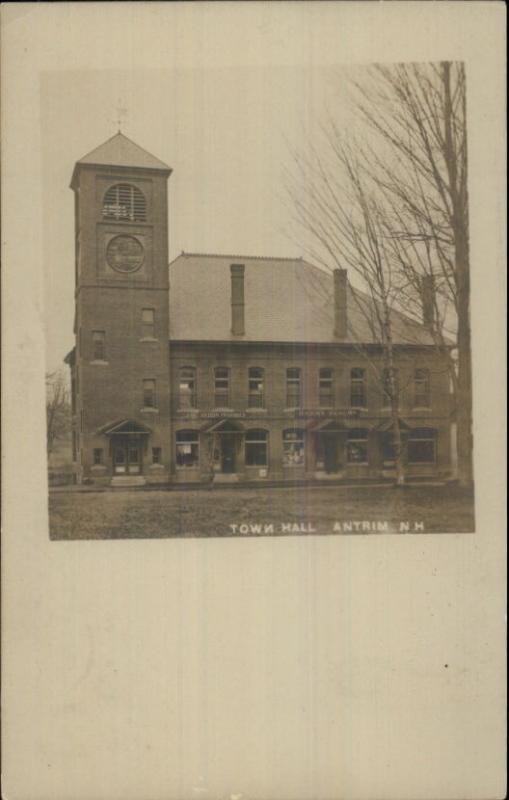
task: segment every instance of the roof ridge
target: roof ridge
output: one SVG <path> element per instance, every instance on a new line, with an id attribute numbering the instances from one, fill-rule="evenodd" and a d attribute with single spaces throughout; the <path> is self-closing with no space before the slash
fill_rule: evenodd
<path id="1" fill-rule="evenodd" d="M 181 253 L 172 260 L 170 264 L 177 260 L 180 256 L 189 257 L 216 258 L 239 259 L 253 260 L 274 261 L 299 262 L 304 260 L 302 256 L 288 257 L 251 255 L 241 254 L 235 254 L 207 253 L 189 252 L 181 251 Z"/>

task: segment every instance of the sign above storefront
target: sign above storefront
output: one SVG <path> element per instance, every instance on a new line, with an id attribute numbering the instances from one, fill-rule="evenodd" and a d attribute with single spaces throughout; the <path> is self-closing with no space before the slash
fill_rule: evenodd
<path id="1" fill-rule="evenodd" d="M 285 410 L 284 414 L 293 418 L 304 419 L 327 419 L 350 418 L 356 418 L 361 416 L 361 409 L 344 408 L 338 409 L 291 409 Z M 263 418 L 263 414 L 258 411 L 242 411 L 223 409 L 222 410 L 202 411 L 197 411 L 190 414 L 188 409 L 185 418 L 204 419 L 226 419 Z"/>

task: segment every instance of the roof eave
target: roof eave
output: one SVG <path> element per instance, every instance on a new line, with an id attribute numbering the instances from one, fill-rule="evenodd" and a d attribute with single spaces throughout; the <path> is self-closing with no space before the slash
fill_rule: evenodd
<path id="1" fill-rule="evenodd" d="M 75 190 L 78 184 L 78 175 L 80 170 L 83 169 L 90 168 L 96 170 L 101 169 L 106 171 L 109 170 L 123 170 L 129 173 L 135 172 L 146 173 L 155 173 L 165 175 L 168 179 L 174 170 L 169 167 L 139 167 L 123 165 L 107 164 L 84 163 L 77 161 L 74 167 L 69 187 L 74 190 Z"/>

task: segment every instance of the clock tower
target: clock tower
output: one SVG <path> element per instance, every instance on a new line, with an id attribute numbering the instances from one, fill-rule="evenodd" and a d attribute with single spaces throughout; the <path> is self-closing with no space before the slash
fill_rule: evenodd
<path id="1" fill-rule="evenodd" d="M 71 369 L 74 430 L 73 445 L 79 481 L 122 486 L 169 481 L 170 445 L 168 227 L 167 182 L 172 169 L 119 132 L 76 163 L 71 183 L 75 198 L 75 347 L 67 359 Z"/>

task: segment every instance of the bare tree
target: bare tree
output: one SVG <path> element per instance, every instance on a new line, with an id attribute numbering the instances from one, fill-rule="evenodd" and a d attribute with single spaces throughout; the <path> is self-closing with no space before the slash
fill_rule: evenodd
<path id="1" fill-rule="evenodd" d="M 71 429 L 71 412 L 69 390 L 64 376 L 60 370 L 46 374 L 46 411 L 47 433 L 47 452 L 48 456 L 52 453 L 56 440 L 63 438 L 68 434 Z"/>
<path id="2" fill-rule="evenodd" d="M 365 360 L 390 404 L 397 484 L 402 485 L 405 480 L 404 450 L 400 417 L 400 398 L 403 388 L 399 383 L 396 363 L 394 330 L 401 318 L 397 310 L 401 295 L 401 273 L 398 260 L 401 256 L 401 243 L 393 237 L 386 206 L 369 171 L 365 169 L 363 153 L 357 146 L 347 144 L 332 120 L 322 128 L 321 140 L 304 152 L 294 153 L 292 170 L 286 176 L 287 189 L 291 202 L 294 220 L 307 235 L 303 247 L 315 262 L 328 269 L 349 267 L 368 294 L 354 289 L 351 294 L 364 330 L 368 327 L 370 343 L 376 343 L 376 348 L 367 343 L 366 337 L 349 322 L 349 338 Z"/>
<path id="3" fill-rule="evenodd" d="M 371 137 L 365 164 L 382 197 L 393 240 L 399 242 L 394 254 L 407 283 L 402 282 L 402 297 L 409 308 L 419 300 L 423 278 L 429 277 L 434 286 L 435 314 L 429 325 L 434 341 L 447 354 L 456 407 L 458 454 L 458 477 L 463 486 L 472 484 L 472 391 L 470 325 L 469 238 L 465 69 L 462 63 L 443 62 L 438 64 L 378 65 L 371 68 L 367 79 L 356 83 L 356 104 L 362 118 L 375 138 Z M 455 341 L 456 353 L 448 345 L 452 335 Z"/>

